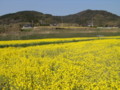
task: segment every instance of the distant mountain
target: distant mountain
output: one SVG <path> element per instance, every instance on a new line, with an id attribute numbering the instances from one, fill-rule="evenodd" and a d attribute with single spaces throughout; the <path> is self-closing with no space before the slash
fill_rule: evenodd
<path id="1" fill-rule="evenodd" d="M 7 24 L 13 23 L 24 22 L 32 22 L 33 21 L 35 23 L 40 23 L 38 22 L 44 23 L 44 22 L 48 23 L 52 23 L 53 19 L 54 20 L 52 15 L 48 14 L 44 14 L 40 12 L 34 11 L 20 11 L 20 12 L 9 14 L 4 15 L 0 17 L 0 24 L 4 23 Z"/>
<path id="2" fill-rule="evenodd" d="M 118 16 L 109 12 L 101 10 L 86 10 L 78 13 L 66 16 L 63 17 L 65 22 L 78 23 L 80 25 L 84 26 L 88 25 L 92 25 L 93 24 L 95 26 L 115 26 L 120 25 L 120 16 Z"/>
<path id="3" fill-rule="evenodd" d="M 92 25 L 95 26 L 120 26 L 120 16 L 118 16 L 109 12 L 101 10 L 86 10 L 75 14 L 64 16 L 55 16 L 48 14 L 44 14 L 40 12 L 34 11 L 23 11 L 15 13 L 5 15 L 1 16 L 0 17 L 0 24 L 8 24 L 22 22 L 34 22 L 35 24 L 40 23 L 50 24 L 53 23 L 62 23 L 60 22 L 67 23 L 74 23 L 78 24 L 82 26 L 89 26 L 87 25 L 92 26 Z"/>

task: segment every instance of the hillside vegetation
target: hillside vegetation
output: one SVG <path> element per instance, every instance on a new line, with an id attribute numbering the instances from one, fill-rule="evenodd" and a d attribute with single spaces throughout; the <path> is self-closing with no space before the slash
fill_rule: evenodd
<path id="1" fill-rule="evenodd" d="M 119 36 L 117 37 L 94 38 L 88 39 L 90 38 L 85 38 L 53 39 L 31 40 L 12 41 L 12 42 L 8 41 L 2 42 L 0 40 L 0 45 L 3 45 L 6 47 L 0 48 L 0 89 L 3 90 L 119 90 L 120 88 L 120 71 L 119 73 L 120 67 L 120 38 Z M 21 45 L 25 44 L 29 44 L 43 42 L 47 42 L 68 41 L 68 40 L 73 42 L 65 43 L 52 43 L 48 45 L 39 45 L 27 46 L 25 47 Z M 74 41 L 77 40 L 81 40 L 77 42 Z M 18 47 L 17 47 L 13 45 L 18 45 Z M 7 47 L 4 45 L 8 45 L 8 47 Z"/>
<path id="2" fill-rule="evenodd" d="M 8 14 L 4 15 L 0 17 L 0 23 L 3 24 L 17 23 L 20 22 L 30 22 L 34 21 L 34 23 L 37 23 L 41 21 L 39 20 L 42 20 L 47 23 L 51 23 L 53 19 L 53 16 L 49 14 L 44 14 L 40 12 L 34 11 L 20 11 L 20 12 Z"/>
<path id="3" fill-rule="evenodd" d="M 93 26 L 100 26 L 98 27 L 103 26 L 120 26 L 120 16 L 118 16 L 109 12 L 101 10 L 84 10 L 86 11 L 78 12 L 80 13 L 69 15 L 64 17 L 62 17 L 66 20 L 64 21 L 69 23 L 70 22 L 74 23 L 78 23 L 78 24 L 83 26 L 92 25 L 93 23 Z"/>
<path id="4" fill-rule="evenodd" d="M 15 13 L 8 14 L 6 15 L 0 16 L 0 24 L 8 24 L 22 22 L 34 22 L 34 24 L 39 24 L 37 25 L 44 24 L 53 24 L 64 23 L 62 22 L 67 23 L 71 23 L 78 24 L 80 26 L 87 26 L 92 24 L 93 22 L 94 26 L 120 26 L 120 16 L 118 16 L 109 12 L 101 10 L 86 10 L 75 14 L 64 16 L 55 16 L 48 14 L 44 14 L 40 12 L 34 11 L 22 11 Z"/>

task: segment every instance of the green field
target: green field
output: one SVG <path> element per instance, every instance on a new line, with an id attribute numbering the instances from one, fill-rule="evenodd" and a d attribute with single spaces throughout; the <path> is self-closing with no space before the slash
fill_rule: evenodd
<path id="1" fill-rule="evenodd" d="M 64 27 L 61 29 L 57 29 L 54 27 L 55 28 L 51 27 L 39 27 L 32 30 L 28 31 L 12 31 L 11 29 L 11 32 L 2 33 L 0 34 L 0 38 L 1 42 L 3 40 L 23 40 L 34 39 L 38 39 L 53 38 L 66 38 L 81 37 L 93 37 L 104 36 L 102 37 L 107 36 L 120 36 L 120 28 L 114 29 L 113 28 L 109 29 L 103 29 L 105 28 L 101 29 L 93 28 L 86 27 L 88 28 L 84 27 L 83 28 L 81 27 L 73 27 L 75 28 L 71 27 L 72 28 L 68 27 Z"/>

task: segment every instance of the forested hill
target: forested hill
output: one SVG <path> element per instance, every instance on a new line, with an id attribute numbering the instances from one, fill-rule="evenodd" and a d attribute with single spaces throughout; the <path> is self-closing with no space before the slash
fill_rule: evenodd
<path id="1" fill-rule="evenodd" d="M 111 26 L 115 25 L 113 26 L 120 25 L 120 16 L 118 16 L 112 13 L 106 11 L 100 10 L 86 10 L 75 14 L 74 14 L 66 16 L 64 16 L 65 23 L 66 22 L 68 22 L 77 23 L 81 25 L 86 25 L 84 26 L 88 25 L 92 25 L 90 24 L 93 23 L 95 27 L 96 26 L 108 26 L 106 25 Z"/>
<path id="2" fill-rule="evenodd" d="M 11 23 L 26 22 L 30 22 L 34 21 L 34 23 L 38 23 L 43 21 L 47 23 L 52 23 L 53 19 L 54 20 L 52 15 L 48 14 L 44 14 L 40 12 L 34 11 L 20 11 L 20 12 L 8 14 L 4 15 L 0 17 L 0 23 L 7 23 L 5 24 L 9 23 L 7 24 Z"/>
<path id="3" fill-rule="evenodd" d="M 35 24 L 38 23 L 44 23 L 48 24 L 59 23 L 75 23 L 80 25 L 81 26 L 86 26 L 90 25 L 99 26 L 120 26 L 120 16 L 118 16 L 112 13 L 106 11 L 100 10 L 86 10 L 78 13 L 65 16 L 54 16 L 50 14 L 44 14 L 40 12 L 34 11 L 22 11 L 10 14 L 5 14 L 7 15 L 0 16 L 0 24 L 8 24 L 22 22 L 34 22 Z"/>

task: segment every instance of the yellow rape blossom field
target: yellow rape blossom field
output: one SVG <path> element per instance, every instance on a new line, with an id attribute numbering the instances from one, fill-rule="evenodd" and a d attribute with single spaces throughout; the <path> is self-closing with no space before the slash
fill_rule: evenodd
<path id="1" fill-rule="evenodd" d="M 102 37 L 98 38 L 96 37 L 86 38 L 82 38 L 52 39 L 30 40 L 7 41 L 0 41 L 0 90 L 120 90 L 120 36 L 116 36 L 118 37 L 106 37 L 102 38 Z M 33 43 L 37 43 L 38 44 L 33 44 Z M 47 43 L 42 43 L 45 42 Z"/>

